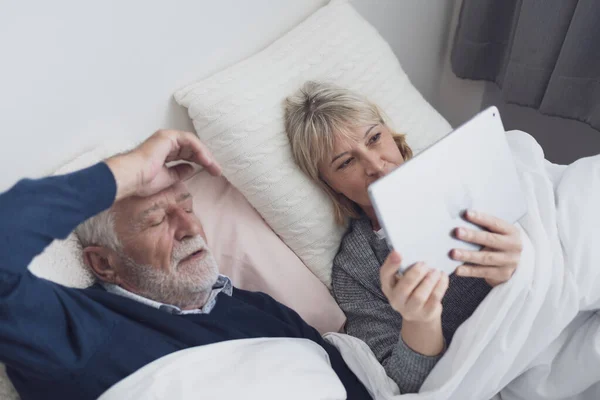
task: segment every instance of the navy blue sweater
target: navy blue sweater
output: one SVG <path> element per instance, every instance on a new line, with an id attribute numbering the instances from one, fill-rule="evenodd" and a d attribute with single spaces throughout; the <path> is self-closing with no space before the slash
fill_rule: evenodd
<path id="1" fill-rule="evenodd" d="M 321 345 L 329 355 L 333 368 L 343 383 L 351 399 L 370 398 L 366 390 L 349 369 L 335 348 L 323 340 L 317 331 L 304 322 L 298 314 L 264 294 L 235 289 L 231 297 L 221 293 L 211 314 L 173 315 L 107 292 L 98 286 L 82 290 L 69 288 L 35 277 L 26 269 L 31 260 L 56 238 L 64 238 L 80 223 L 112 205 L 116 192 L 115 179 L 106 164 L 100 163 L 90 168 L 67 175 L 35 180 L 22 180 L 7 192 L 0 195 L 0 360 L 6 364 L 9 376 L 23 399 L 95 399 L 111 386 L 147 364 L 170 353 L 187 348 L 236 339 L 264 337 L 292 337 L 309 339 Z"/>

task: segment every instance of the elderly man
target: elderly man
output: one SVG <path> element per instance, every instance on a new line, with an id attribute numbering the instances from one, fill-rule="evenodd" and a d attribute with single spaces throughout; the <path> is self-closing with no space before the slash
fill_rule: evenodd
<path id="1" fill-rule="evenodd" d="M 175 131 L 159 131 L 134 150 L 72 174 L 36 180 L 22 180 L 0 198 L 0 360 L 6 364 L 9 376 L 23 399 L 95 399 L 111 386 L 152 361 L 179 350 L 228 340 L 262 337 L 292 337 L 309 339 L 321 345 L 328 353 L 332 366 L 352 399 L 370 398 L 367 391 L 347 366 L 337 350 L 326 342 L 294 312 L 264 294 L 234 289 L 228 278 L 221 275 L 206 243 L 202 227 L 192 208 L 192 196 L 181 181 L 192 173 L 191 165 L 183 164 L 168 168 L 166 162 L 184 160 L 201 164 L 213 174 L 220 174 L 220 167 L 193 134 Z M 85 290 L 67 288 L 33 276 L 26 268 L 31 260 L 56 238 L 65 238 L 75 227 L 83 246 L 84 259 L 100 283 Z"/>

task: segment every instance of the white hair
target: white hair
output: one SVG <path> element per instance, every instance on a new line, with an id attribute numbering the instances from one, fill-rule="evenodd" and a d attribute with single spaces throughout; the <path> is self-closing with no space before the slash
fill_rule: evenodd
<path id="1" fill-rule="evenodd" d="M 90 218 L 79 225 L 74 232 L 83 250 L 84 249 L 89 246 L 101 246 L 106 247 L 117 252 L 121 250 L 121 243 L 116 232 L 115 225 L 115 218 L 114 213 L 110 208 Z"/>

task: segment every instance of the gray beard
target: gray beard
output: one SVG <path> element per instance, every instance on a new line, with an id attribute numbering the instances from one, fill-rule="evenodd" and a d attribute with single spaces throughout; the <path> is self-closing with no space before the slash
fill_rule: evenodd
<path id="1" fill-rule="evenodd" d="M 183 309 L 193 306 L 200 308 L 204 305 L 218 277 L 218 267 L 216 261 L 200 235 L 179 244 L 173 250 L 173 255 L 169 272 L 151 266 L 139 264 L 124 253 L 120 254 L 127 269 L 128 280 L 136 289 L 137 294 L 152 300 L 165 304 L 173 305 Z M 205 253 L 203 258 L 187 266 L 183 270 L 178 269 L 179 261 L 194 251 L 203 247 Z"/>

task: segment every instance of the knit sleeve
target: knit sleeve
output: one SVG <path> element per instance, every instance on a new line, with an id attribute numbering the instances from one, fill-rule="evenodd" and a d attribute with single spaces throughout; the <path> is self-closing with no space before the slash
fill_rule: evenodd
<path id="1" fill-rule="evenodd" d="M 27 268 L 29 262 L 56 238 L 64 238 L 82 221 L 110 206 L 114 199 L 116 186 L 113 175 L 106 164 L 101 163 L 87 169 L 66 175 L 34 180 L 22 180 L 6 193 L 0 194 L 0 361 L 7 365 L 9 374 L 17 371 L 20 377 L 29 374 L 41 379 L 56 380 L 66 372 L 65 366 L 81 366 L 91 356 L 98 344 L 106 340 L 106 326 L 112 326 L 112 321 L 106 320 L 101 305 L 90 304 L 79 296 L 72 296 L 77 290 L 62 287 L 49 281 L 35 277 Z"/>
<path id="2" fill-rule="evenodd" d="M 111 206 L 116 195 L 116 183 L 113 175 L 106 163 L 99 163 L 91 167 L 67 175 L 55 176 L 35 180 L 23 179 L 7 192 L 0 194 L 0 271 L 20 274 L 26 272 L 26 268 L 33 258 L 40 253 L 55 239 L 63 239 L 80 223 Z"/>
<path id="3" fill-rule="evenodd" d="M 402 320 L 400 314 L 395 311 L 384 298 L 380 298 L 364 287 L 338 266 L 334 265 L 333 284 L 334 295 L 347 318 L 346 329 L 347 333 L 364 341 L 371 349 L 385 369 L 388 376 L 398 384 L 401 393 L 417 393 L 421 386 L 442 355 L 432 357 L 423 355 L 414 351 L 405 344 L 400 335 Z"/>

